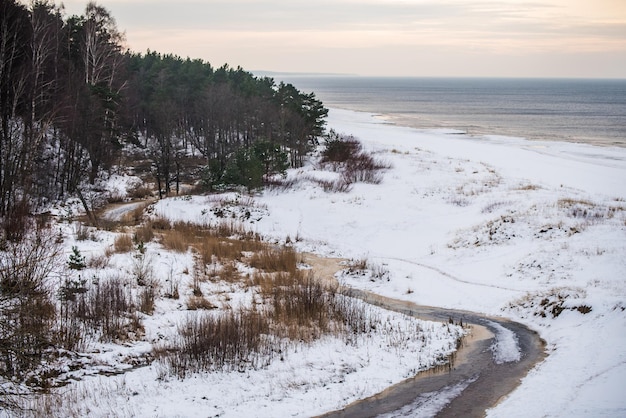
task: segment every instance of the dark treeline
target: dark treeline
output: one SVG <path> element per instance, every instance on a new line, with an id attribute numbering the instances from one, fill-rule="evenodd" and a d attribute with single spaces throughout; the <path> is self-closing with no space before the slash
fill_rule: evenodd
<path id="1" fill-rule="evenodd" d="M 83 15 L 67 17 L 52 0 L 35 0 L 27 6 L 14 0 L 0 0 L 0 213 L 7 238 L 20 230 L 20 219 L 38 205 L 72 195 L 82 196 L 82 188 L 96 180 L 100 173 L 123 161 L 132 166 L 140 160 L 145 162 L 160 194 L 174 191 L 183 174 L 193 172 L 210 187 L 225 183 L 256 187 L 258 179 L 283 170 L 286 165 L 299 166 L 323 131 L 326 110 L 313 94 L 304 94 L 289 84 L 276 84 L 272 78 L 258 78 L 240 68 L 233 69 L 225 65 L 216 69 L 206 62 L 151 52 L 141 54 L 125 51 L 123 34 L 108 10 L 94 3 L 88 3 Z M 132 161 L 126 157 L 129 144 L 134 148 Z"/>

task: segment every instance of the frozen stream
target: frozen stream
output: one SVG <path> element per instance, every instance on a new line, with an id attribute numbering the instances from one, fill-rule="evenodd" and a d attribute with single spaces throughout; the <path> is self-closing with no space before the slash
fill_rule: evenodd
<path id="1" fill-rule="evenodd" d="M 353 295 L 375 305 L 426 320 L 462 322 L 472 327 L 472 334 L 460 349 L 450 368 L 436 371 L 425 371 L 392 387 L 377 395 L 358 401 L 339 411 L 328 413 L 322 417 L 382 417 L 386 418 L 407 417 L 483 417 L 486 410 L 494 406 L 505 396 L 515 389 L 523 377 L 540 361 L 545 357 L 544 343 L 535 332 L 518 323 L 465 311 L 419 306 L 412 303 L 384 297 L 360 290 L 352 289 Z"/>

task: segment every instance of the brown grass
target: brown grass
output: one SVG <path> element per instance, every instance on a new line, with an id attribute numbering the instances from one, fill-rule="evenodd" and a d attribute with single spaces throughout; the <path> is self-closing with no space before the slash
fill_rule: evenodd
<path id="1" fill-rule="evenodd" d="M 183 377 L 196 371 L 239 370 L 266 365 L 286 347 L 287 341 L 302 343 L 310 342 L 326 334 L 344 335 L 347 343 L 354 342 L 357 334 L 370 332 L 373 327 L 364 306 L 338 293 L 336 288 L 327 287 L 311 275 L 297 268 L 301 258 L 291 247 L 277 247 L 259 240 L 257 235 L 249 233 L 232 223 L 219 226 L 201 226 L 185 223 L 177 223 L 162 234 L 164 245 L 171 246 L 173 241 L 184 243 L 179 248 L 191 247 L 196 252 L 191 293 L 186 302 L 188 309 L 192 311 L 215 309 L 215 305 L 207 300 L 203 284 L 208 280 L 217 280 L 230 283 L 242 283 L 253 296 L 252 307 L 226 311 L 214 315 L 194 314 L 180 327 L 177 341 L 172 341 L 169 346 L 157 347 L 153 353 L 170 373 Z M 250 275 L 242 276 L 237 266 L 238 261 L 258 270 Z"/>
<path id="2" fill-rule="evenodd" d="M 242 364 L 264 364 L 284 348 L 285 339 L 301 342 L 313 341 L 324 334 L 345 332 L 367 332 L 370 328 L 363 323 L 367 317 L 356 305 L 341 300 L 334 289 L 326 287 L 312 277 L 297 268 L 301 258 L 291 247 L 277 247 L 261 241 L 258 235 L 247 231 L 235 222 L 201 226 L 189 223 L 178 222 L 159 231 L 160 241 L 169 250 L 183 252 L 191 247 L 196 255 L 190 294 L 186 301 L 187 308 L 192 311 L 216 309 L 203 292 L 205 280 L 217 280 L 230 283 L 244 283 L 261 302 L 253 304 L 253 309 L 242 309 L 208 317 L 203 316 L 192 319 L 180 329 L 179 341 L 168 347 L 158 349 L 154 352 L 172 373 L 180 375 L 196 370 L 208 370 L 238 367 Z M 154 309 L 154 290 L 148 286 L 139 295 L 140 309 L 148 314 Z M 258 271 L 250 276 L 242 277 L 237 266 L 237 262 L 244 262 Z M 167 293 L 172 297 L 178 297 L 178 287 L 172 283 Z M 141 236 L 141 228 L 157 231 L 153 222 L 137 229 L 136 236 Z M 170 225 L 162 220 L 156 224 Z"/>
<path id="3" fill-rule="evenodd" d="M 526 184 L 518 187 L 516 190 L 524 191 L 528 191 L 537 190 L 541 189 L 541 186 L 533 184 Z"/>
<path id="4" fill-rule="evenodd" d="M 229 240 L 209 236 L 205 237 L 200 237 L 197 241 L 194 246 L 204 264 L 210 264 L 214 261 L 231 260 L 239 260 L 242 256 L 243 246 L 238 242 L 234 240 Z"/>
<path id="5" fill-rule="evenodd" d="M 89 258 L 87 262 L 88 267 L 91 268 L 98 269 L 102 269 L 108 266 L 110 259 L 110 254 L 104 253 L 106 254 L 99 255 L 95 255 Z"/>
<path id="6" fill-rule="evenodd" d="M 284 287 L 293 285 L 294 282 L 300 282 L 304 276 L 304 271 L 299 270 L 294 274 L 285 272 L 273 273 L 255 273 L 250 278 L 250 285 L 257 287 L 261 296 L 266 299 L 272 295 L 276 288 Z"/>
<path id="7" fill-rule="evenodd" d="M 168 230 L 172 227 L 170 221 L 163 217 L 158 217 L 153 219 L 152 219 L 147 223 L 153 228 L 151 229 L 160 230 Z"/>
<path id="8" fill-rule="evenodd" d="M 235 264 L 233 262 L 229 262 L 224 264 L 218 274 L 219 279 L 226 282 L 232 283 L 241 282 L 241 275 Z"/>
<path id="9" fill-rule="evenodd" d="M 267 272 L 285 272 L 295 274 L 297 270 L 297 265 L 300 260 L 297 254 L 292 248 L 287 247 L 283 247 L 278 249 L 266 248 L 258 252 L 254 253 L 248 262 L 251 267 Z"/>
<path id="10" fill-rule="evenodd" d="M 144 199 L 150 197 L 152 197 L 152 190 L 144 185 L 141 185 L 133 189 L 128 192 L 128 196 L 132 198 L 133 199 Z"/>
<path id="11" fill-rule="evenodd" d="M 116 253 L 125 253 L 130 252 L 133 248 L 133 240 L 131 234 L 120 234 L 115 238 L 114 245 L 114 249 Z"/>
<path id="12" fill-rule="evenodd" d="M 592 207 L 596 205 L 592 202 L 587 200 L 582 199 L 566 198 L 562 198 L 558 200 L 557 205 L 562 208 L 570 208 L 570 207 L 578 205 Z"/>
<path id="13" fill-rule="evenodd" d="M 148 243 L 154 239 L 154 231 L 152 227 L 151 223 L 146 223 L 136 227 L 133 238 L 136 243 Z"/>
<path id="14" fill-rule="evenodd" d="M 257 234 L 246 230 L 240 225 L 230 222 L 207 226 L 200 226 L 192 223 L 178 222 L 173 225 L 171 230 L 163 231 L 161 242 L 165 247 L 176 251 L 185 252 L 190 245 L 206 265 L 215 261 L 230 260 L 240 260 L 243 252 L 253 252 L 261 250 L 265 245 Z"/>
<path id="15" fill-rule="evenodd" d="M 187 300 L 187 310 L 209 310 L 216 309 L 216 306 L 210 302 L 203 296 L 199 296 L 191 295 Z"/>
<path id="16" fill-rule="evenodd" d="M 164 232 L 161 237 L 161 244 L 167 249 L 181 253 L 187 252 L 190 244 L 190 237 L 183 232 L 178 230 L 169 230 Z"/>
<path id="17" fill-rule="evenodd" d="M 150 204 L 148 202 L 140 205 L 134 209 L 124 214 L 121 219 L 121 223 L 128 226 L 133 225 L 137 225 L 142 221 L 144 213 L 145 208 Z"/>
<path id="18" fill-rule="evenodd" d="M 614 218 L 617 213 L 625 210 L 625 208 L 621 206 L 609 206 L 582 199 L 566 198 L 562 198 L 557 201 L 557 206 L 566 212 L 568 216 L 585 220 L 591 222 Z"/>

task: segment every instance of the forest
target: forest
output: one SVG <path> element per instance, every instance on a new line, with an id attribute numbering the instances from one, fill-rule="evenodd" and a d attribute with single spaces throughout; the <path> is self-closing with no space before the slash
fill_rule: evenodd
<path id="1" fill-rule="evenodd" d="M 108 10 L 91 1 L 80 16 L 65 16 L 63 8 L 48 0 L 34 0 L 27 6 L 15 0 L 0 0 L 0 215 L 4 239 L 15 240 L 22 236 L 28 215 L 43 210 L 47 204 L 73 196 L 80 197 L 88 213 L 90 208 L 84 196 L 98 178 L 113 169 L 129 169 L 154 181 L 159 197 L 178 192 L 182 181 L 200 184 L 208 190 L 237 185 L 253 190 L 289 167 L 298 167 L 323 133 L 327 110 L 313 93 L 303 93 L 290 84 L 278 83 L 267 77 L 259 78 L 239 67 L 233 68 L 226 64 L 218 68 L 205 61 L 150 51 L 140 53 L 127 50 L 123 33 Z"/>

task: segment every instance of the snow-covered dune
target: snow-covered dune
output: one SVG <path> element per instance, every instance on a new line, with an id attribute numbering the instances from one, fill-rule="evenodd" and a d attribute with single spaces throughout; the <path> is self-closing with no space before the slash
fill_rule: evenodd
<path id="1" fill-rule="evenodd" d="M 343 279 L 350 285 L 421 304 L 471 310 L 515 319 L 537 329 L 547 342 L 550 356 L 527 377 L 515 392 L 490 412 L 488 416 L 625 416 L 626 402 L 621 387 L 626 377 L 626 229 L 626 149 L 594 147 L 582 144 L 532 141 L 499 137 L 472 137 L 454 132 L 417 130 L 390 125 L 369 114 L 332 109 L 328 126 L 339 132 L 355 135 L 375 157 L 391 165 L 380 185 L 356 184 L 349 193 L 326 193 L 311 183 L 301 183 L 299 188 L 285 192 L 266 192 L 258 201 L 267 208 L 267 215 L 254 225 L 259 232 L 281 239 L 299 237 L 302 249 L 368 261 L 389 272 L 384 280 L 349 277 Z M 315 165 L 289 172 L 293 179 L 323 175 Z"/>
<path id="2" fill-rule="evenodd" d="M 278 243 L 290 242 L 300 251 L 355 260 L 355 264 L 366 264 L 369 269 L 337 278 L 352 287 L 423 305 L 465 310 L 518 321 L 537 331 L 547 343 L 548 356 L 527 375 L 518 388 L 487 414 L 491 417 L 626 417 L 623 383 L 626 379 L 626 227 L 626 149 L 496 137 L 473 137 L 452 131 L 423 131 L 391 125 L 369 114 L 332 109 L 328 120 L 331 129 L 358 137 L 364 148 L 385 166 L 380 184 L 353 183 L 348 192 L 325 192 L 319 181 L 337 180 L 338 174 L 319 165 L 315 156 L 303 168 L 288 171 L 288 187 L 254 195 L 185 196 L 160 200 L 147 210 L 153 216 L 202 224 L 232 219 Z M 105 266 L 82 272 L 83 276 L 128 278 L 147 268 L 164 291 L 176 281 L 183 298 L 159 299 L 152 315 L 142 315 L 145 338 L 125 345 L 94 343 L 80 360 L 86 364 L 77 370 L 68 366 L 65 378 L 76 381 L 48 399 L 46 408 L 60 416 L 242 416 L 259 417 L 308 416 L 324 413 L 377 393 L 445 357 L 457 346 L 454 328 L 440 323 L 418 322 L 402 315 L 376 309 L 372 312 L 385 323 L 361 343 L 350 347 L 344 341 L 326 337 L 312 345 L 296 344 L 268 367 L 234 372 L 201 373 L 181 380 L 169 375 L 162 364 L 148 361 L 153 348 L 172 338 L 189 311 L 182 301 L 191 291 L 194 254 L 169 251 L 153 240 L 140 251 L 111 254 Z M 473 383 L 471 379 L 434 393 L 425 394 L 397 413 L 430 417 Z M 60 224 L 67 229 L 67 250 L 74 244 L 93 261 L 115 245 L 116 233 L 95 230 L 93 239 L 80 242 L 71 238 L 75 233 L 70 224 Z M 211 302 L 226 309 L 250 302 L 250 292 L 230 283 L 204 283 Z M 492 324 L 496 338 L 490 348 L 497 363 L 517 362 L 523 353 L 514 334 Z M 146 367 L 132 367 L 135 359 L 144 359 Z"/>

